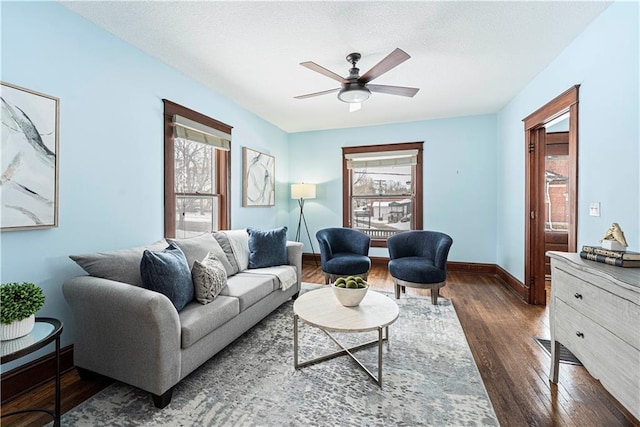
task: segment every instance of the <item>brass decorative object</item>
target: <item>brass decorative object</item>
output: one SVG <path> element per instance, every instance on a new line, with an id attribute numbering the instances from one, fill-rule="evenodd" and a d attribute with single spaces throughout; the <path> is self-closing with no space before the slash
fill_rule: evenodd
<path id="1" fill-rule="evenodd" d="M 603 245 L 603 247 L 611 245 L 615 246 L 619 246 L 623 248 L 618 250 L 624 250 L 628 245 L 624 236 L 624 234 L 618 223 L 613 223 L 612 225 L 606 232 L 600 241 Z M 618 245 L 614 244 L 617 243 Z"/>

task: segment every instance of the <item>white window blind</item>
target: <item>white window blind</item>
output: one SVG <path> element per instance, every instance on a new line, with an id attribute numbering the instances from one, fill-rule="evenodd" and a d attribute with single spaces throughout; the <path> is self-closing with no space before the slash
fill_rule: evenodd
<path id="1" fill-rule="evenodd" d="M 349 169 L 373 167 L 394 166 L 399 166 L 416 165 L 418 151 L 416 148 L 411 150 L 385 151 L 380 152 L 356 153 L 345 154 L 345 158 L 347 159 L 347 168 Z"/>
<path id="2" fill-rule="evenodd" d="M 174 133 L 174 137 L 185 139 L 194 142 L 202 143 L 212 146 L 217 149 L 228 151 L 230 150 L 230 145 L 231 135 L 189 119 L 178 115 L 173 115 Z"/>

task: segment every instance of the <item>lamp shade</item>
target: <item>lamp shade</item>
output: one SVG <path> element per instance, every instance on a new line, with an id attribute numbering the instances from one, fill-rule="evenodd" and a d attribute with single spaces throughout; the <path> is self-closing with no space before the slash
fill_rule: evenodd
<path id="1" fill-rule="evenodd" d="M 300 183 L 298 184 L 291 184 L 291 199 L 314 199 L 316 196 L 316 184 L 311 184 Z"/>

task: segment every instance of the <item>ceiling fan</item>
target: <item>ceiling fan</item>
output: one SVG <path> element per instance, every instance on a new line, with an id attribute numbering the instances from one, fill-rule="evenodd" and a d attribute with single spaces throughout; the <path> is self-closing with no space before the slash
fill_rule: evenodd
<path id="1" fill-rule="evenodd" d="M 361 57 L 361 53 L 352 53 L 346 56 L 346 60 L 353 65 L 349 72 L 349 76 L 345 78 L 313 62 L 309 61 L 300 63 L 303 66 L 335 80 L 341 83 L 341 87 L 329 90 L 293 97 L 297 99 L 304 99 L 321 95 L 338 92 L 338 99 L 349 104 L 359 104 L 370 98 L 372 92 L 383 93 L 409 97 L 413 97 L 419 90 L 419 88 L 370 84 L 368 83 L 410 58 L 409 54 L 398 48 L 396 49 L 374 66 L 362 76 L 359 76 L 359 68 L 355 67 Z M 351 109 L 353 111 L 359 108 Z"/>

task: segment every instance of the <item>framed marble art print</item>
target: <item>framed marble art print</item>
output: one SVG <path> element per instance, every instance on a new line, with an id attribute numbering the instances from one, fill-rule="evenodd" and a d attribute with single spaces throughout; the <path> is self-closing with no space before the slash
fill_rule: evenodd
<path id="1" fill-rule="evenodd" d="M 243 207 L 262 207 L 275 205 L 275 157 L 260 152 L 243 146 Z"/>
<path id="2" fill-rule="evenodd" d="M 0 81 L 0 95 L 2 106 L 2 132 L 0 164 L 0 230 L 5 231 L 57 227 L 58 223 L 59 98 Z"/>

